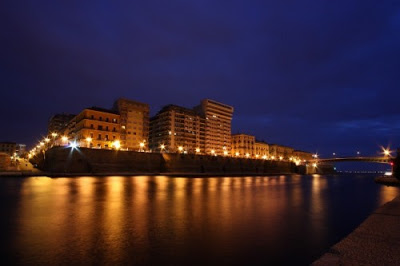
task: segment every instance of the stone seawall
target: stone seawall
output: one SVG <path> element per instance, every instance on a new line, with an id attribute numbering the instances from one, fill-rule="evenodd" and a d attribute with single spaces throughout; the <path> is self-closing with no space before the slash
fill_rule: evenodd
<path id="1" fill-rule="evenodd" d="M 146 153 L 130 151 L 101 150 L 84 148 L 74 149 L 62 147 L 53 147 L 44 154 L 41 154 L 32 159 L 33 163 L 37 164 L 39 169 L 51 173 L 86 173 L 90 174 L 115 173 L 191 173 L 239 174 L 251 174 L 304 173 L 303 167 L 296 167 L 293 163 L 278 161 L 271 161 L 215 156 L 185 154 L 157 153 Z"/>

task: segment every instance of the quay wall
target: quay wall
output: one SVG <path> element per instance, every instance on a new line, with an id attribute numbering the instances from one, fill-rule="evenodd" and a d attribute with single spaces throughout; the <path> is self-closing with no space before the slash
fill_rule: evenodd
<path id="1" fill-rule="evenodd" d="M 298 167 L 294 164 L 290 162 L 261 160 L 215 156 L 185 154 L 169 153 L 148 153 L 129 151 L 103 150 L 84 148 L 74 149 L 63 147 L 54 147 L 41 154 L 36 156 L 31 161 L 36 164 L 40 170 L 50 173 L 86 173 L 90 174 L 113 173 L 184 173 L 194 174 L 198 173 L 223 174 L 281 174 L 297 173 L 306 174 L 306 167 Z"/>

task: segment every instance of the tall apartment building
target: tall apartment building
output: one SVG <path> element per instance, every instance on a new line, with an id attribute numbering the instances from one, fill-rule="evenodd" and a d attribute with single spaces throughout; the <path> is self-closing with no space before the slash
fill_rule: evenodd
<path id="1" fill-rule="evenodd" d="M 54 133 L 58 133 L 59 134 L 66 128 L 68 124 L 75 116 L 74 114 L 67 114 L 63 113 L 61 114 L 56 114 L 51 117 L 48 122 L 48 134 Z"/>
<path id="2" fill-rule="evenodd" d="M 233 134 L 231 137 L 232 140 L 231 151 L 232 156 L 241 157 L 253 157 L 253 156 L 255 152 L 255 136 L 244 134 Z"/>
<path id="3" fill-rule="evenodd" d="M 85 109 L 80 113 L 71 121 L 72 127 L 70 132 L 68 132 L 70 138 L 74 138 L 77 143 L 82 147 L 103 148 L 125 148 L 119 143 L 118 147 L 114 147 L 117 140 L 120 141 L 120 116 L 117 112 L 106 109 L 95 107 Z"/>
<path id="4" fill-rule="evenodd" d="M 202 100 L 200 105 L 195 107 L 194 109 L 205 116 L 206 120 L 205 127 L 206 125 L 205 136 L 205 150 L 206 154 L 224 155 L 224 152 L 231 150 L 231 122 L 234 109 L 233 107 L 210 99 Z"/>
<path id="5" fill-rule="evenodd" d="M 120 115 L 120 120 L 121 130 L 120 134 L 121 138 L 121 145 L 129 150 L 139 150 L 148 148 L 149 136 L 149 105 L 147 104 L 131 100 L 120 98 L 114 103 L 113 110 L 117 111 Z"/>
<path id="6" fill-rule="evenodd" d="M 164 150 L 168 152 L 204 153 L 205 149 L 205 118 L 193 110 L 175 105 L 167 105 L 160 110 L 155 116 L 150 119 L 150 149 L 153 151 L 160 151 Z"/>

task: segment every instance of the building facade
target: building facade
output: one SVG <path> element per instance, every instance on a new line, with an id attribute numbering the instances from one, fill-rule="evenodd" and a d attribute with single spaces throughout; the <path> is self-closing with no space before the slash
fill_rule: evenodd
<path id="1" fill-rule="evenodd" d="M 120 115 L 113 111 L 96 107 L 86 108 L 71 121 L 74 125 L 68 137 L 75 140 L 80 147 L 97 148 L 102 149 L 125 148 L 120 142 Z"/>
<path id="2" fill-rule="evenodd" d="M 313 155 L 312 153 L 298 150 L 294 150 L 293 153 L 293 158 L 296 160 L 304 161 L 308 161 L 313 159 Z"/>
<path id="3" fill-rule="evenodd" d="M 255 145 L 256 141 L 255 140 L 255 136 L 250 135 L 246 134 L 233 134 L 231 137 L 232 144 L 231 145 L 231 155 L 237 157 L 253 157 L 255 154 Z"/>
<path id="4" fill-rule="evenodd" d="M 150 149 L 153 151 L 179 152 L 200 154 L 205 152 L 205 118 L 193 110 L 175 105 L 167 105 L 158 112 L 150 121 Z"/>
<path id="5" fill-rule="evenodd" d="M 193 108 L 198 112 L 205 116 L 206 121 L 205 124 L 206 128 L 205 133 L 205 153 L 213 155 L 224 155 L 227 151 L 231 150 L 231 123 L 233 112 L 234 111 L 233 107 L 210 99 L 202 100 L 200 105 Z"/>
<path id="6" fill-rule="evenodd" d="M 255 157 L 258 158 L 266 159 L 269 158 L 269 146 L 266 142 L 260 141 L 256 141 L 254 146 L 255 148 Z"/>
<path id="7" fill-rule="evenodd" d="M 5 153 L 9 155 L 10 156 L 14 156 L 16 154 L 17 144 L 18 143 L 12 142 L 0 142 L 0 153 Z"/>
<path id="8" fill-rule="evenodd" d="M 51 117 L 48 122 L 48 133 L 49 135 L 53 133 L 61 134 L 67 126 L 69 123 L 75 116 L 74 114 L 68 114 L 62 113 L 64 114 L 56 114 Z"/>
<path id="9" fill-rule="evenodd" d="M 120 114 L 120 120 L 121 130 L 120 134 L 121 138 L 121 145 L 130 150 L 148 150 L 149 134 L 149 105 L 147 104 L 131 100 L 120 98 L 114 103 L 113 110 Z"/>

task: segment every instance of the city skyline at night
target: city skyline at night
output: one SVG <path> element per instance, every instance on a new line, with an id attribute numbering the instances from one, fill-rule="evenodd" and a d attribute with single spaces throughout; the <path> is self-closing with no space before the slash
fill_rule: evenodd
<path id="1" fill-rule="evenodd" d="M 144 2 L 121 5 L 79 3 L 71 6 L 44 1 L 28 1 L 21 5 L 14 1 L 4 3 L 1 12 L 2 28 L 6 42 L 2 42 L 1 79 L 2 94 L 1 117 L 5 126 L 0 133 L 0 139 L 33 145 L 39 136 L 45 134 L 47 121 L 54 114 L 63 112 L 76 113 L 90 105 L 109 107 L 109 103 L 121 96 L 151 104 L 150 115 L 169 103 L 187 107 L 197 105 L 198 99 L 209 98 L 235 106 L 235 116 L 232 121 L 232 133 L 244 132 L 265 138 L 270 143 L 280 143 L 329 156 L 334 153 L 351 155 L 360 150 L 363 154 L 374 154 L 381 145 L 399 147 L 400 112 L 397 106 L 399 77 L 396 72 L 399 67 L 399 8 L 388 2 L 382 2 L 377 6 L 374 1 L 336 1 L 332 3 L 313 1 L 292 4 L 260 2 L 249 4 L 233 1 L 228 8 L 221 3 L 205 2 L 201 5 L 190 2 L 159 3 L 155 6 Z"/>

